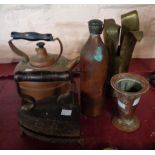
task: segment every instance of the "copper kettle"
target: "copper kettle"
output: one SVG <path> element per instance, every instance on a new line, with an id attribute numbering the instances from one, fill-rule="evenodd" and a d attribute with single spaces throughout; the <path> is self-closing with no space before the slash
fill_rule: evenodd
<path id="1" fill-rule="evenodd" d="M 14 78 L 15 78 L 17 84 L 18 92 L 23 98 L 25 100 L 30 98 L 36 101 L 46 98 L 50 96 L 58 96 L 67 92 L 70 88 L 70 82 L 69 80 L 72 75 L 73 71 L 72 70 L 77 63 L 79 63 L 79 57 L 76 58 L 72 60 L 70 60 L 62 56 L 63 48 L 62 41 L 58 38 L 53 38 L 52 34 L 42 34 L 34 32 L 28 32 L 22 33 L 16 32 L 12 32 L 11 35 L 12 39 L 9 41 L 9 45 L 13 52 L 22 57 L 23 57 L 23 60 L 18 63 L 15 69 L 15 74 Z M 44 48 L 45 44 L 44 42 L 38 42 L 37 45 L 36 51 L 37 53 L 31 57 L 30 57 L 22 51 L 16 47 L 13 43 L 13 40 L 20 40 L 18 39 L 23 39 L 29 41 L 37 41 L 41 40 L 46 41 L 58 41 L 60 46 L 60 52 L 57 56 L 57 54 L 52 54 L 48 53 L 45 47 Z"/>

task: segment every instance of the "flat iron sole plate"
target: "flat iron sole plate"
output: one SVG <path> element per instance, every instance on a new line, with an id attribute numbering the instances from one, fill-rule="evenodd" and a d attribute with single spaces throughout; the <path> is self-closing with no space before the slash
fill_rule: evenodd
<path id="1" fill-rule="evenodd" d="M 84 144 L 83 138 L 79 136 L 80 137 L 62 137 L 48 136 L 39 134 L 28 129 L 27 129 L 24 127 L 20 125 L 20 126 L 22 133 L 27 135 L 33 138 L 43 141 L 51 143 L 77 143 L 81 145 L 82 147 Z"/>
<path id="2" fill-rule="evenodd" d="M 66 103 L 58 104 L 57 102 L 57 98 L 55 97 L 52 97 L 39 101 L 36 105 L 32 110 L 26 111 L 21 108 L 18 110 L 19 120 L 19 124 L 23 127 L 29 130 L 42 135 L 49 136 L 68 137 L 73 137 L 75 138 L 80 136 L 81 135 L 80 130 L 80 107 L 78 103 Z"/>

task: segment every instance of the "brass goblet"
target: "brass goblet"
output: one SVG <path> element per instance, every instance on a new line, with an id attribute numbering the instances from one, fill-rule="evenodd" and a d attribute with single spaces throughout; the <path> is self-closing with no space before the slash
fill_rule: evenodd
<path id="1" fill-rule="evenodd" d="M 111 79 L 111 85 L 115 91 L 115 94 L 117 98 L 118 106 L 118 112 L 119 112 L 118 116 L 114 116 L 112 120 L 113 125 L 118 129 L 122 131 L 128 132 L 132 132 L 136 130 L 140 127 L 140 123 L 139 119 L 135 116 L 135 111 L 137 107 L 140 100 L 142 94 L 146 93 L 149 89 L 149 82 L 143 77 L 139 75 L 128 73 L 122 73 L 114 75 Z"/>

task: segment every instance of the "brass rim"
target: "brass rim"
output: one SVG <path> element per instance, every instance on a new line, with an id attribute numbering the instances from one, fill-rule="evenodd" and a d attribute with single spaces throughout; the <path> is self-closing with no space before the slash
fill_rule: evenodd
<path id="1" fill-rule="evenodd" d="M 117 92 L 122 93 L 126 95 L 139 95 L 144 93 L 148 91 L 150 87 L 149 84 L 149 82 L 143 77 L 139 75 L 130 73 L 120 73 L 118 74 L 117 74 L 112 77 L 110 82 L 113 89 Z M 123 79 L 127 79 L 127 78 L 137 81 L 141 84 L 142 87 L 143 88 L 136 92 L 130 92 L 124 91 L 120 89 L 118 89 L 116 85 L 118 81 Z"/>

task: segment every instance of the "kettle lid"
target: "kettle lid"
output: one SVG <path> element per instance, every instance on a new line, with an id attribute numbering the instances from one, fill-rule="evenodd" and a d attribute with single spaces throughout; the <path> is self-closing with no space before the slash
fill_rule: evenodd
<path id="1" fill-rule="evenodd" d="M 43 42 L 39 42 L 36 44 L 38 47 L 36 49 L 37 54 L 32 56 L 30 59 L 30 64 L 35 67 L 47 67 L 54 64 L 56 62 L 55 59 L 52 54 L 47 53 L 46 48 L 44 48 L 45 43 Z"/>

